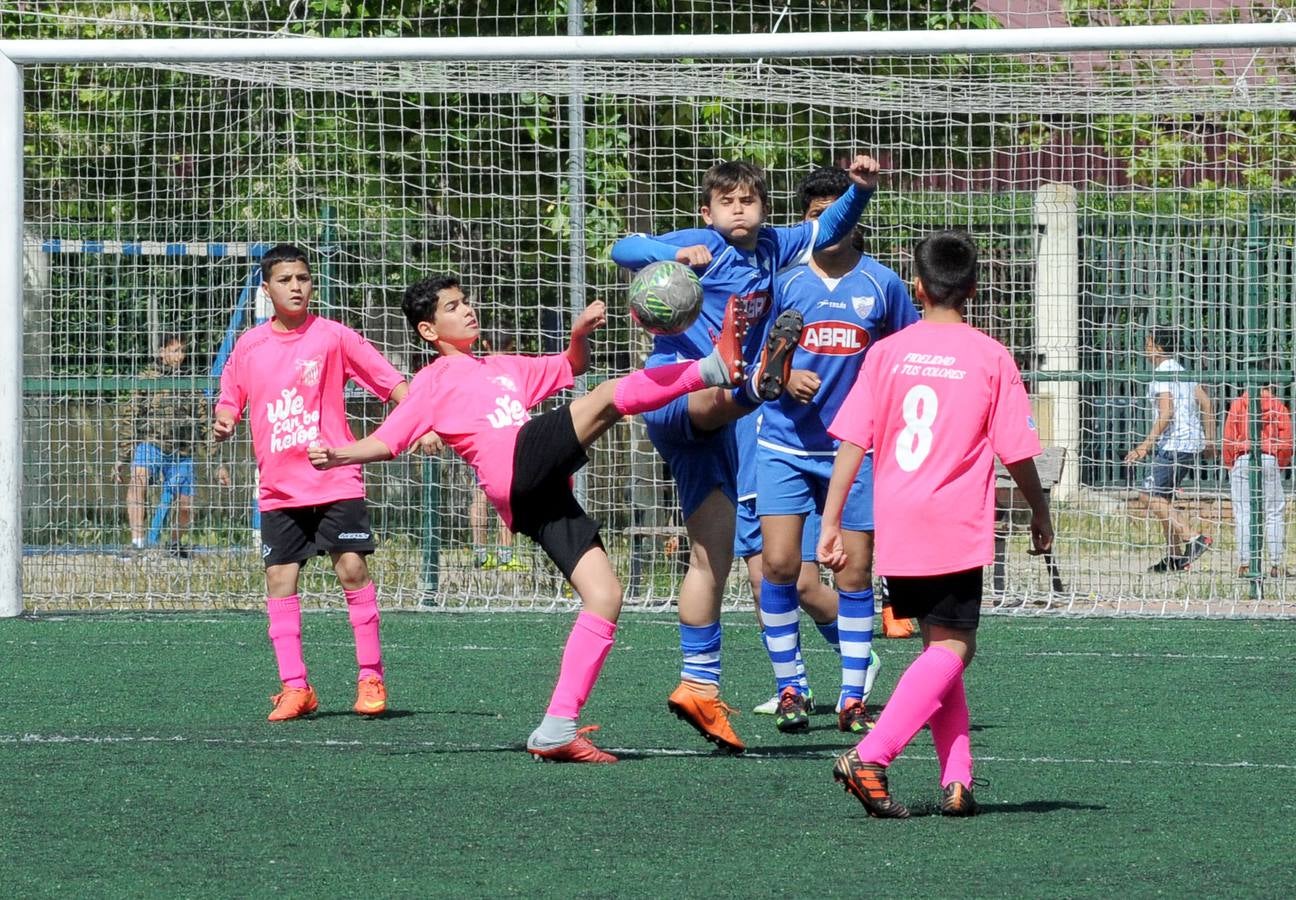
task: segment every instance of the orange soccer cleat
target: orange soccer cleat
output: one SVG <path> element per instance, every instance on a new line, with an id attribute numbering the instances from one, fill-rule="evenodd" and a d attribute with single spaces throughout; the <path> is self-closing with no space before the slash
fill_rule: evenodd
<path id="1" fill-rule="evenodd" d="M 740 753 L 745 750 L 745 745 L 733 730 L 729 722 L 729 715 L 738 712 L 723 702 L 717 695 L 712 695 L 700 685 L 683 680 L 668 698 L 668 710 L 693 727 L 707 740 L 716 744 L 718 748 L 730 753 Z"/>
<path id="2" fill-rule="evenodd" d="M 535 748 L 528 745 L 527 750 L 537 761 L 607 764 L 618 762 L 617 757 L 599 749 L 586 735 L 600 729 L 598 725 L 590 725 L 578 729 L 575 738 L 566 744 L 550 748 Z"/>
<path id="3" fill-rule="evenodd" d="M 387 707 L 387 693 L 385 684 L 381 678 L 376 675 L 371 675 L 357 682 L 357 697 L 353 708 L 356 713 L 368 716 L 377 716 L 385 712 Z"/>
<path id="4" fill-rule="evenodd" d="M 318 699 L 313 687 L 308 685 L 304 688 L 295 688 L 284 685 L 281 692 L 271 697 L 274 708 L 268 717 L 268 721 L 283 721 L 300 718 L 316 711 L 318 707 Z"/>

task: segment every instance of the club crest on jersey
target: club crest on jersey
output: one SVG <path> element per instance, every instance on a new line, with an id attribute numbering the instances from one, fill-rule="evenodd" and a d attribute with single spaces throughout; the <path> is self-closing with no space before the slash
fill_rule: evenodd
<path id="1" fill-rule="evenodd" d="M 851 296 L 852 305 L 857 315 L 862 319 L 867 318 L 869 314 L 873 309 L 876 303 L 876 298 L 875 295 Z"/>
<path id="2" fill-rule="evenodd" d="M 865 329 L 855 323 L 833 320 L 808 323 L 803 329 L 799 344 L 805 350 L 812 353 L 824 355 L 853 355 L 863 352 L 870 340 L 870 335 Z"/>
<path id="3" fill-rule="evenodd" d="M 515 393 L 517 392 L 517 386 L 513 379 L 506 375 L 500 375 L 492 378 L 492 382 L 504 390 Z"/>
<path id="4" fill-rule="evenodd" d="M 313 386 L 318 385 L 322 374 L 322 358 L 317 357 L 309 359 L 295 359 L 295 366 L 298 372 L 298 382 L 304 386 Z"/>

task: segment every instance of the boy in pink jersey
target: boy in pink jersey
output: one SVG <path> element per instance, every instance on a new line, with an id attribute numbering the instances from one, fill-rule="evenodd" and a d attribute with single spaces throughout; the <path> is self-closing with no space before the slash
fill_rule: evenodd
<path id="1" fill-rule="evenodd" d="M 526 534 L 545 550 L 581 598 L 582 609 L 568 638 L 547 713 L 526 743 L 535 758 L 566 762 L 613 763 L 617 758 L 597 748 L 586 735 L 599 726 L 577 727 L 577 721 L 613 643 L 622 600 L 622 589 L 599 537 L 599 525 L 583 509 L 571 491 L 571 476 L 587 463 L 586 449 L 622 417 L 648 411 L 704 387 L 731 386 L 741 367 L 744 318 L 731 300 L 714 351 L 703 359 L 664 365 L 601 383 L 589 393 L 533 419 L 528 411 L 548 397 L 571 386 L 589 367 L 589 335 L 606 321 L 603 301 L 592 302 L 573 323 L 569 347 L 564 353 L 542 356 L 472 355 L 480 331 L 472 304 L 454 276 L 436 276 L 409 286 L 402 308 L 414 332 L 440 355 L 413 378 L 408 400 L 396 408 L 372 435 L 342 448 L 327 440 L 310 450 L 311 461 L 321 469 L 390 459 L 406 450 L 416 438 L 432 430 L 473 468 L 485 494 L 512 532 Z"/>
<path id="2" fill-rule="evenodd" d="M 403 378 L 377 350 L 351 328 L 308 312 L 313 286 L 308 260 L 300 247 L 278 244 L 262 257 L 263 288 L 273 301 L 274 318 L 240 336 L 222 372 L 213 433 L 218 442 L 229 438 L 247 407 L 259 474 L 262 552 L 266 576 L 269 631 L 283 687 L 273 698 L 269 721 L 295 719 L 317 710 L 318 698 L 308 679 L 302 651 L 298 579 L 303 562 L 328 552 L 344 592 L 355 639 L 359 673 L 355 711 L 363 715 L 380 715 L 387 707 L 375 588 L 364 558 L 375 550 L 359 465 L 326 474 L 311 466 L 306 449 L 314 442 L 342 443 L 352 440 L 344 405 L 344 385 L 352 379 L 383 401 L 399 402 L 409 389 Z"/>
<path id="3" fill-rule="evenodd" d="M 874 729 L 834 765 L 834 778 L 859 799 L 872 817 L 905 818 L 910 812 L 889 795 L 886 769 L 924 724 L 929 724 L 941 768 L 942 814 L 960 816 L 974 815 L 968 710 L 962 674 L 974 655 L 982 592 L 982 567 L 993 560 L 994 457 L 1004 462 L 1032 509 L 1032 554 L 1050 549 L 1053 535 L 1049 511 L 1033 460 L 1042 450 L 1020 374 L 1006 347 L 964 322 L 963 309 L 976 290 L 976 244 L 963 232 L 943 231 L 928 236 L 916 246 L 914 293 L 923 306 L 923 320 L 879 341 L 866 358 L 862 372 L 829 429 L 842 442 L 830 479 L 819 543 L 819 559 L 838 571 L 846 562 L 841 533 L 841 510 L 866 450 L 874 449 L 875 568 L 884 578 L 896 616 L 919 618 L 925 650 L 902 675 Z"/>

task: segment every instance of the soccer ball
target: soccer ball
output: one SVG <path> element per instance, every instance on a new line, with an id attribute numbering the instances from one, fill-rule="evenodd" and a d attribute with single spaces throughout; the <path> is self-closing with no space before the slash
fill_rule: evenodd
<path id="1" fill-rule="evenodd" d="M 632 317 L 638 325 L 653 335 L 672 335 L 682 333 L 697 319 L 702 307 L 703 291 L 699 278 L 690 267 L 674 261 L 659 261 L 647 265 L 636 273 L 629 287 L 629 308 Z"/>

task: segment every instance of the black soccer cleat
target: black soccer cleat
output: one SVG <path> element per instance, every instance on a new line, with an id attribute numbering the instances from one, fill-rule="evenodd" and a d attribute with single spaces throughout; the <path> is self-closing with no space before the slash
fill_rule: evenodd
<path id="1" fill-rule="evenodd" d="M 942 788 L 942 798 L 940 806 L 941 815 L 952 817 L 968 817 L 976 815 L 979 811 L 979 807 L 974 797 L 972 786 L 966 785 L 959 782 L 954 782 Z"/>
<path id="2" fill-rule="evenodd" d="M 771 328 L 760 358 L 756 393 L 761 400 L 768 401 L 777 400 L 783 393 L 789 380 L 793 355 L 804 327 L 803 316 L 795 310 L 786 310 L 780 314 Z"/>
<path id="3" fill-rule="evenodd" d="M 806 732 L 809 728 L 809 720 L 806 699 L 795 687 L 789 686 L 780 691 L 775 717 L 775 726 L 780 732 L 787 733 Z"/>
<path id="4" fill-rule="evenodd" d="M 908 818 L 910 813 L 907 807 L 892 798 L 889 792 L 885 766 L 861 762 L 856 748 L 837 758 L 833 771 L 834 780 L 842 783 L 846 791 L 854 795 L 864 806 L 870 816 L 878 818 Z"/>

